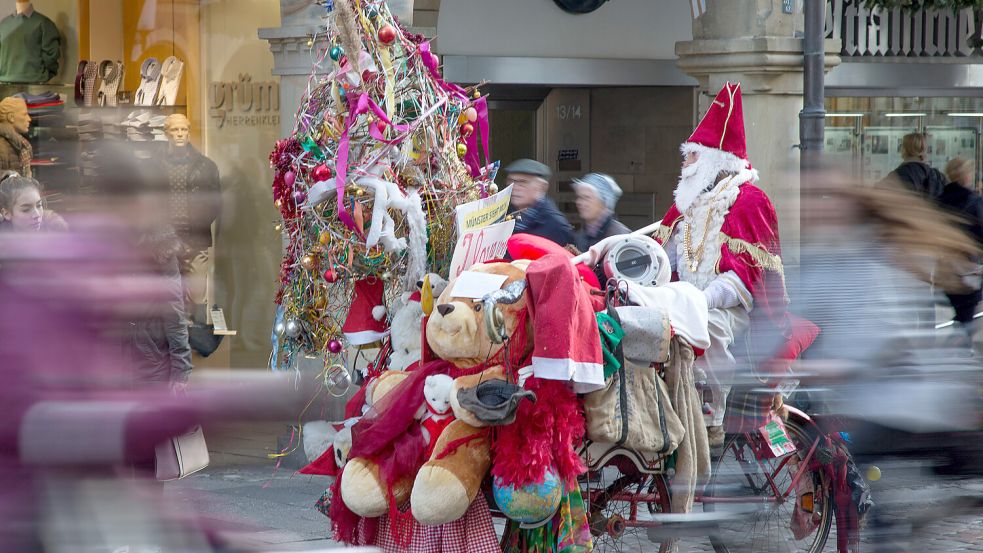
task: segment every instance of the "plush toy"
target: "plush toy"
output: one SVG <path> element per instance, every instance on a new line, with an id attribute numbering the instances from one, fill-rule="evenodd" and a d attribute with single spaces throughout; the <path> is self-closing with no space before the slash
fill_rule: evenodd
<path id="1" fill-rule="evenodd" d="M 490 465 L 490 443 L 486 431 L 459 420 L 451 421 L 435 441 L 432 453 L 428 456 L 419 423 L 413 420 L 416 407 L 410 408 L 414 401 L 422 402 L 427 371 L 442 371 L 452 378 L 476 374 L 503 362 L 506 349 L 492 342 L 487 331 L 481 301 L 453 297 L 453 282 L 440 295 L 427 326 L 427 343 L 442 362 L 428 364 L 408 373 L 392 392 L 393 396 L 375 404 L 361 426 L 354 429 L 354 453 L 360 452 L 360 438 L 367 434 L 373 436 L 402 429 L 403 434 L 386 437 L 393 444 L 384 451 L 399 452 L 398 458 L 387 457 L 374 460 L 356 455 L 345 466 L 340 485 L 341 498 L 349 510 L 361 517 L 378 517 L 389 510 L 392 503 L 400 504 L 412 495 L 411 504 L 413 515 L 420 523 L 430 525 L 447 523 L 461 518 L 474 500 Z M 510 337 L 521 327 L 520 338 L 509 345 L 508 353 L 519 360 L 531 352 L 526 321 L 518 319 L 525 311 L 525 296 L 521 295 L 514 303 L 500 305 L 505 333 Z M 474 267 L 473 271 L 507 276 L 504 286 L 523 280 L 526 262 L 485 264 Z M 388 422 L 373 424 L 373 419 L 388 416 L 399 410 L 403 412 L 396 425 Z M 419 447 L 420 462 L 410 474 L 406 474 L 415 447 Z M 412 399 L 415 392 L 420 399 Z"/>
<path id="2" fill-rule="evenodd" d="M 423 279 L 416 283 L 418 290 L 410 294 L 406 294 L 401 307 L 395 312 L 390 325 L 390 331 L 392 352 L 390 356 L 388 368 L 395 371 L 406 370 L 421 359 L 421 324 L 423 317 L 420 289 L 423 285 Z M 433 297 L 437 299 L 447 286 L 447 282 L 438 275 L 433 273 L 428 274 Z"/>
<path id="3" fill-rule="evenodd" d="M 423 427 L 422 431 L 424 439 L 428 445 L 426 454 L 428 458 L 432 456 L 436 442 L 443 431 L 454 419 L 454 415 L 451 409 L 450 396 L 454 381 L 449 375 L 437 374 L 426 378 L 424 386 L 424 394 L 426 402 L 426 410 L 421 423 Z"/>

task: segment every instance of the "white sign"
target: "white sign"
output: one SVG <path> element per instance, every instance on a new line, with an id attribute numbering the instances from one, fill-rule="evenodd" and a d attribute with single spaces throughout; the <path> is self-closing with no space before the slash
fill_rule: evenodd
<path id="1" fill-rule="evenodd" d="M 511 185 L 503 190 L 491 196 L 461 205 L 456 207 L 456 218 L 458 233 L 462 235 L 467 232 L 502 222 L 507 214 L 511 196 Z"/>
<path id="2" fill-rule="evenodd" d="M 507 275 L 490 274 L 471 271 L 464 271 L 460 275 L 454 282 L 451 297 L 477 299 L 481 299 L 486 295 L 499 289 L 508 279 Z"/>
<path id="3" fill-rule="evenodd" d="M 457 242 L 452 259 L 449 274 L 450 279 L 456 279 L 465 271 L 472 266 L 489 260 L 502 258 L 506 252 L 507 241 L 512 234 L 515 224 L 514 219 L 461 234 Z"/>

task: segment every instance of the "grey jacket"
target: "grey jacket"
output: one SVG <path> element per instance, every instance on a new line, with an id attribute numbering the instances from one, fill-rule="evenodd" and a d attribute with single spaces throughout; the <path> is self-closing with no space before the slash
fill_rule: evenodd
<path id="1" fill-rule="evenodd" d="M 141 247 L 151 253 L 162 287 L 156 301 L 147 302 L 130 323 L 126 341 L 134 369 L 135 379 L 138 384 L 186 382 L 192 370 L 191 353 L 184 299 L 184 292 L 176 255 L 180 244 L 172 229 L 166 228 L 141 240 Z"/>

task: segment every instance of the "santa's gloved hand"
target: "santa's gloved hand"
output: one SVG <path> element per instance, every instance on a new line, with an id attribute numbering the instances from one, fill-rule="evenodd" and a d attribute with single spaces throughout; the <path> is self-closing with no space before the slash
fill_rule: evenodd
<path id="1" fill-rule="evenodd" d="M 708 309 L 726 308 L 735 307 L 740 305 L 740 300 L 737 292 L 729 281 L 718 277 L 718 278 L 710 282 L 703 292 L 708 304 Z"/>
<path id="2" fill-rule="evenodd" d="M 530 365 L 525 367 L 521 368 L 517 371 L 518 380 L 517 385 L 523 388 L 525 383 L 529 377 L 533 376 L 533 369 L 532 365 Z"/>
<path id="3" fill-rule="evenodd" d="M 615 243 L 624 239 L 628 235 L 616 235 L 603 239 L 592 246 L 584 253 L 588 256 L 588 260 L 584 263 L 591 266 L 597 265 L 604 257 L 610 247 Z"/>

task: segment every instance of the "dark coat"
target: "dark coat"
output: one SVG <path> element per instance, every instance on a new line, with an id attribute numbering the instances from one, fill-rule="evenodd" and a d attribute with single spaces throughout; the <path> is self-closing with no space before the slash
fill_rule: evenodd
<path id="1" fill-rule="evenodd" d="M 183 156 L 173 156 L 165 147 L 158 159 L 159 168 L 163 175 L 168 175 L 171 166 L 179 164 L 189 164 L 187 188 L 189 211 L 186 218 L 172 222 L 179 237 L 189 249 L 189 259 L 212 245 L 211 224 L 218 218 L 221 208 L 220 176 L 216 164 L 189 144 Z M 173 193 L 175 183 L 171 183 Z"/>
<path id="2" fill-rule="evenodd" d="M 544 237 L 562 246 L 574 244 L 574 233 L 572 227 L 551 199 L 545 196 L 531 207 L 521 211 L 515 225 L 514 233 L 524 233 Z"/>
<path id="3" fill-rule="evenodd" d="M 950 183 L 944 187 L 938 202 L 955 214 L 961 217 L 965 232 L 973 238 L 983 248 L 983 199 L 973 191 L 957 183 Z"/>
<path id="4" fill-rule="evenodd" d="M 946 177 L 938 170 L 925 163 L 914 161 L 901 163 L 888 177 L 895 177 L 911 190 L 931 199 L 938 199 L 947 183 Z"/>
<path id="5" fill-rule="evenodd" d="M 598 229 L 596 233 L 591 234 L 588 230 L 587 225 L 583 225 L 577 232 L 575 238 L 575 244 L 578 250 L 585 253 L 589 248 L 603 239 L 613 236 L 631 233 L 631 230 L 618 220 L 615 214 L 611 213 L 606 220 Z"/>
<path id="6" fill-rule="evenodd" d="M 180 245 L 172 229 L 163 229 L 145 238 L 140 243 L 141 248 L 152 254 L 150 265 L 160 279 L 161 288 L 153 301 L 147 302 L 141 311 L 131 320 L 127 334 L 127 344 L 135 372 L 135 380 L 140 384 L 186 382 L 192 369 L 187 320 L 185 310 L 184 291 L 177 259 L 177 255 Z"/>

